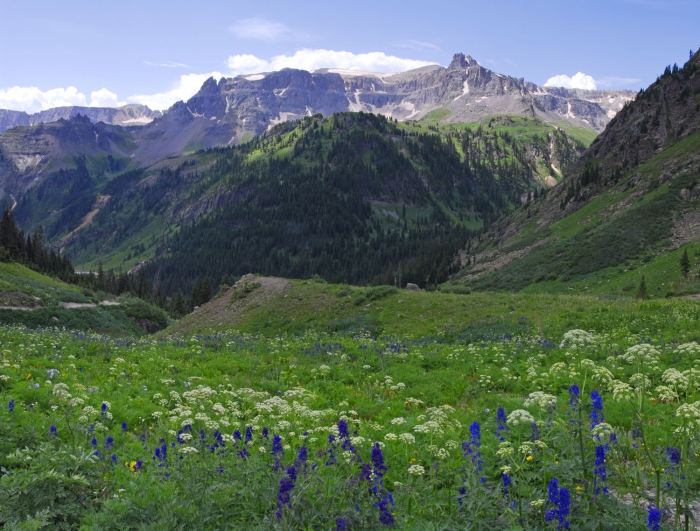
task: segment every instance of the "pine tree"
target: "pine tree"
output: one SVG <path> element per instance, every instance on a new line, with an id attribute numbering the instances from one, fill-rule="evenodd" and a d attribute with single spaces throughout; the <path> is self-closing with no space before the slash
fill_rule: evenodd
<path id="1" fill-rule="evenodd" d="M 637 299 L 646 299 L 647 297 L 647 289 L 644 275 L 642 275 L 642 278 L 637 291 L 636 296 Z"/>
<path id="2" fill-rule="evenodd" d="M 680 265 L 681 271 L 684 277 L 687 276 L 690 270 L 690 262 L 687 251 L 687 247 L 684 251 L 683 255 L 680 260 Z"/>

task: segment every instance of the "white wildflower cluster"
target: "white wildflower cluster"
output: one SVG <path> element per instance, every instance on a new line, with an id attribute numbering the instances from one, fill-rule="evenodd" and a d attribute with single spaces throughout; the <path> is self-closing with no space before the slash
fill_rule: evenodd
<path id="1" fill-rule="evenodd" d="M 529 412 L 525 410 L 517 409 L 508 414 L 507 419 L 507 423 L 510 425 L 517 426 L 522 424 L 530 426 L 535 420 L 533 416 Z"/>
<path id="2" fill-rule="evenodd" d="M 421 476 L 425 474 L 425 469 L 422 465 L 411 465 L 408 469 L 408 473 L 413 476 Z"/>
<path id="3" fill-rule="evenodd" d="M 524 404 L 526 408 L 527 407 L 537 406 L 540 410 L 547 411 L 553 409 L 556 407 L 557 400 L 555 396 L 539 391 L 534 392 L 530 393 Z"/>
<path id="4" fill-rule="evenodd" d="M 402 433 L 404 434 L 400 434 L 398 438 L 402 443 L 412 445 L 410 444 L 415 444 L 416 441 L 415 436 L 409 433 Z"/>
<path id="5" fill-rule="evenodd" d="M 626 400 L 630 400 L 634 393 L 632 387 L 628 384 L 619 380 L 615 380 L 610 383 L 609 388 L 613 394 L 613 398 L 616 402 L 620 402 Z"/>
<path id="6" fill-rule="evenodd" d="M 660 355 L 659 351 L 651 345 L 645 343 L 641 344 L 635 345 L 627 349 L 624 354 L 620 355 L 620 359 L 630 364 L 645 365 L 651 368 L 655 367 L 658 363 Z"/>
<path id="7" fill-rule="evenodd" d="M 573 329 L 575 330 L 570 330 L 564 334 L 562 341 L 559 348 L 564 349 L 575 350 L 585 348 L 592 345 L 595 339 L 592 333 L 579 329 Z"/>

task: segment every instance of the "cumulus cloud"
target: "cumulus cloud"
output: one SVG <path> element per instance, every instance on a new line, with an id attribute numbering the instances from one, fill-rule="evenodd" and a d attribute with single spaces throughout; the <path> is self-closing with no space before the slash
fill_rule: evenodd
<path id="1" fill-rule="evenodd" d="M 105 88 L 99 89 L 101 90 L 91 92 L 91 100 L 90 107 L 118 107 L 126 104 L 126 102 L 118 102 L 117 95 Z"/>
<path id="2" fill-rule="evenodd" d="M 79 92 L 75 87 L 71 86 L 67 88 L 59 88 L 43 91 L 36 87 L 22 87 L 17 86 L 6 89 L 0 89 L 0 108 L 27 112 L 32 113 L 56 107 L 67 106 L 87 106 L 87 101 L 85 95 Z"/>
<path id="3" fill-rule="evenodd" d="M 214 77 L 217 81 L 223 77 L 223 74 L 216 72 L 205 74 L 189 74 L 180 76 L 180 78 L 170 90 L 165 92 L 147 95 L 134 95 L 127 98 L 128 102 L 146 105 L 153 110 L 164 110 L 170 107 L 179 100 L 186 101 L 199 91 L 205 81 L 210 77 Z"/>
<path id="4" fill-rule="evenodd" d="M 544 85 L 546 87 L 561 87 L 569 89 L 575 89 L 596 90 L 597 86 L 594 78 L 581 72 L 577 72 L 574 76 L 570 77 L 566 75 L 557 75 L 548 79 Z"/>
<path id="5" fill-rule="evenodd" d="M 294 30 L 286 24 L 261 18 L 247 18 L 239 21 L 229 27 L 230 31 L 240 38 L 245 39 L 269 41 L 288 40 L 292 39 L 299 40 L 307 39 L 309 35 Z"/>
<path id="6" fill-rule="evenodd" d="M 401 58 L 380 52 L 372 52 L 361 54 L 355 54 L 351 52 L 320 49 L 303 49 L 298 51 L 293 55 L 278 55 L 268 61 L 252 55 L 236 55 L 228 57 L 228 66 L 235 75 L 281 70 L 283 68 L 293 68 L 312 71 L 322 68 L 334 68 L 348 70 L 357 70 L 377 72 L 401 72 L 433 64 L 433 63 L 425 61 Z"/>

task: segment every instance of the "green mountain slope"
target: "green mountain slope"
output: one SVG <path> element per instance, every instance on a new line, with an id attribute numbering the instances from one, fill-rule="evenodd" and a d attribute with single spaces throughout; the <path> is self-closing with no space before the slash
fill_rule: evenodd
<path id="1" fill-rule="evenodd" d="M 567 179 L 545 197 L 493 225 L 482 246 L 463 259 L 470 264 L 453 279 L 468 284 L 472 289 L 585 290 L 622 295 L 633 295 L 643 273 L 653 296 L 689 289 L 693 285 L 692 274 L 681 276 L 678 264 L 672 267 L 667 254 L 687 244 L 695 245 L 699 240 L 700 200 L 700 114 L 700 55 L 696 54 L 682 69 L 668 68 L 664 75 L 621 111 L 585 153 Z"/>
<path id="2" fill-rule="evenodd" d="M 454 267 L 453 255 L 478 230 L 517 205 L 528 192 L 540 191 L 560 175 L 551 167 L 569 168 L 584 149 L 583 143 L 538 120 L 519 117 L 494 117 L 481 124 L 440 126 L 421 123 L 400 124 L 375 115 L 346 113 L 326 118 L 319 116 L 281 125 L 259 138 L 239 147 L 214 149 L 163 161 L 147 169 L 126 172 L 95 189 L 102 197 L 110 197 L 82 230 L 62 239 L 75 263 L 94 268 L 99 259 L 108 267 L 130 268 L 138 261 L 152 260 L 145 268 L 150 279 L 167 294 L 189 289 L 196 279 L 209 275 L 215 287 L 225 274 L 236 276 L 252 271 L 296 278 L 319 274 L 331 280 L 352 282 L 413 281 L 421 284 L 441 282 Z"/>

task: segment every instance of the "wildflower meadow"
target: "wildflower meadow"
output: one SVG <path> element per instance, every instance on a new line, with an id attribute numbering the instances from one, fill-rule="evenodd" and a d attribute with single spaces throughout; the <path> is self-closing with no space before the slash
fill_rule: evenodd
<path id="1" fill-rule="evenodd" d="M 600 322 L 595 331 L 572 329 L 549 339 L 533 334 L 472 339 L 374 337 L 367 332 L 271 337 L 229 333 L 212 336 L 126 340 L 58 330 L 0 329 L 0 521 L 5 529 L 163 530 L 192 529 L 368 530 L 373 529 L 695 529 L 700 485 L 700 344 L 674 333 L 667 337 L 661 324 L 651 331 Z"/>

